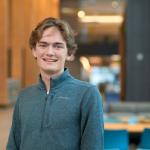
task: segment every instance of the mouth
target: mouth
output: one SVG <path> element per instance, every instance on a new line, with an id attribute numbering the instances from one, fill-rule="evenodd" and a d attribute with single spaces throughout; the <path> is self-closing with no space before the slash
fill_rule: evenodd
<path id="1" fill-rule="evenodd" d="M 57 59 L 55 59 L 43 58 L 43 61 L 48 62 L 46 63 L 57 62 Z"/>

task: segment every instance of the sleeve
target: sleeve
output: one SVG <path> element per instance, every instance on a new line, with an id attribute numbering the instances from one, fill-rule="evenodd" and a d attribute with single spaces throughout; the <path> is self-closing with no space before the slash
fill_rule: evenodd
<path id="1" fill-rule="evenodd" d="M 89 88 L 88 89 L 84 95 L 81 105 L 81 150 L 103 150 L 104 142 L 104 124 L 103 117 L 102 100 L 100 94 L 98 90 L 95 86 L 93 86 Z"/>
<path id="2" fill-rule="evenodd" d="M 19 109 L 19 102 L 17 99 L 17 102 L 16 102 L 13 114 L 12 123 L 11 129 L 9 135 L 8 142 L 6 148 L 6 150 L 19 150 L 21 138 L 20 137 L 20 124 Z"/>

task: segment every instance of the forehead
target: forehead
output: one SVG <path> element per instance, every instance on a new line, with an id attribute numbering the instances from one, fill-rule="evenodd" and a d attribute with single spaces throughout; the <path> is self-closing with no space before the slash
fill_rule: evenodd
<path id="1" fill-rule="evenodd" d="M 64 39 L 61 33 L 57 27 L 50 27 L 46 29 L 43 31 L 43 33 L 41 39 L 53 37 L 53 38 L 57 38 L 59 40 L 63 40 L 64 42 Z"/>

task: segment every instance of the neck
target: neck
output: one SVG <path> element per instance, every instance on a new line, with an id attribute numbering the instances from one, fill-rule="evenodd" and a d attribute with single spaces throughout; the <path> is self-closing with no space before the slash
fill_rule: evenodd
<path id="1" fill-rule="evenodd" d="M 52 74 L 44 72 L 45 71 L 40 70 L 40 73 L 43 81 L 44 81 L 46 88 L 47 92 L 49 92 L 50 88 L 50 82 L 52 78 L 54 79 L 63 73 L 63 70 L 56 74 Z"/>

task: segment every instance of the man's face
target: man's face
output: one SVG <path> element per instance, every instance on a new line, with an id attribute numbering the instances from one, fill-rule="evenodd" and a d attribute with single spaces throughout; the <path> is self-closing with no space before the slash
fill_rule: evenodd
<path id="1" fill-rule="evenodd" d="M 44 31 L 42 36 L 40 40 L 36 45 L 35 49 L 32 50 L 34 56 L 37 60 L 37 62 L 39 66 L 41 73 L 47 73 L 51 75 L 58 75 L 62 73 L 63 72 L 66 59 L 69 59 L 68 52 L 65 40 L 63 38 L 59 30 L 55 27 L 51 27 L 49 28 L 48 28 Z"/>

